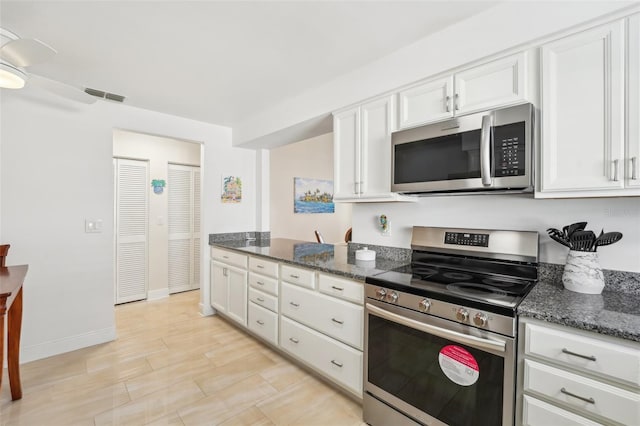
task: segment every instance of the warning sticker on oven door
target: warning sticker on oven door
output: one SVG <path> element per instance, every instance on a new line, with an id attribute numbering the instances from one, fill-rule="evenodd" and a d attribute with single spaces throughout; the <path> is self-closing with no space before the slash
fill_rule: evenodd
<path id="1" fill-rule="evenodd" d="M 450 380 L 459 385 L 464 386 L 469 386 L 475 384 L 479 377 L 479 367 L 477 362 L 473 355 L 463 348 L 459 346 L 451 345 L 447 345 L 440 350 L 438 358 L 439 364 L 442 371 Z"/>

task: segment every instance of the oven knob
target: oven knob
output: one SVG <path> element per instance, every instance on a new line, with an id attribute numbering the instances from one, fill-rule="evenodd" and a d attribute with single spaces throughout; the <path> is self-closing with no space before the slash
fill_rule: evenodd
<path id="1" fill-rule="evenodd" d="M 469 316 L 468 312 L 466 309 L 462 308 L 458 308 L 458 309 L 456 313 L 456 317 L 459 321 L 463 322 L 467 320 Z"/>
<path id="2" fill-rule="evenodd" d="M 384 298 L 387 293 L 385 289 L 384 288 L 380 288 L 376 291 L 376 295 L 380 300 L 384 299 Z"/>
<path id="3" fill-rule="evenodd" d="M 430 309 L 431 303 L 428 299 L 424 299 L 419 302 L 419 310 L 425 312 Z"/>
<path id="4" fill-rule="evenodd" d="M 474 320 L 475 325 L 479 326 L 483 326 L 487 324 L 487 322 L 488 318 L 487 318 L 486 314 L 479 312 L 474 316 L 473 322 Z"/>
<path id="5" fill-rule="evenodd" d="M 387 296 L 387 301 L 391 303 L 395 303 L 396 302 L 398 298 L 398 295 L 395 291 L 390 293 Z"/>

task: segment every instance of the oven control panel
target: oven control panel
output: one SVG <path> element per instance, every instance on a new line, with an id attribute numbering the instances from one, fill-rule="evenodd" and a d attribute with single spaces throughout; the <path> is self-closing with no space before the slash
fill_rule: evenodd
<path id="1" fill-rule="evenodd" d="M 444 241 L 445 244 L 462 245 L 469 246 L 488 247 L 489 239 L 489 234 L 473 233 L 449 232 L 445 232 L 445 236 Z"/>

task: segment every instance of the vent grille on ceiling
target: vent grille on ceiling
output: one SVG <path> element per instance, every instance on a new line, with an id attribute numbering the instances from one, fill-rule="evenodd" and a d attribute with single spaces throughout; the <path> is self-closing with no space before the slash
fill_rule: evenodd
<path id="1" fill-rule="evenodd" d="M 126 99 L 125 98 L 124 96 L 106 92 L 100 90 L 89 88 L 85 88 L 85 92 L 90 95 L 100 98 L 106 99 L 118 102 L 122 102 Z"/>

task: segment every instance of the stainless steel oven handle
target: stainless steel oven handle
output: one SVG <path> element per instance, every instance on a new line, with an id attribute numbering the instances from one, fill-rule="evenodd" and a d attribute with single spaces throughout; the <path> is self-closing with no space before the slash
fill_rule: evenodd
<path id="1" fill-rule="evenodd" d="M 373 305 L 367 303 L 366 308 L 371 312 L 379 316 L 402 325 L 440 337 L 445 338 L 450 338 L 462 343 L 479 348 L 495 350 L 501 352 L 506 352 L 506 343 L 497 341 L 484 339 L 445 329 L 420 322 L 388 311 Z"/>
<path id="2" fill-rule="evenodd" d="M 484 115 L 482 118 L 481 139 L 480 144 L 481 175 L 482 183 L 485 186 L 492 186 L 491 167 L 491 130 L 493 122 L 492 115 Z"/>

